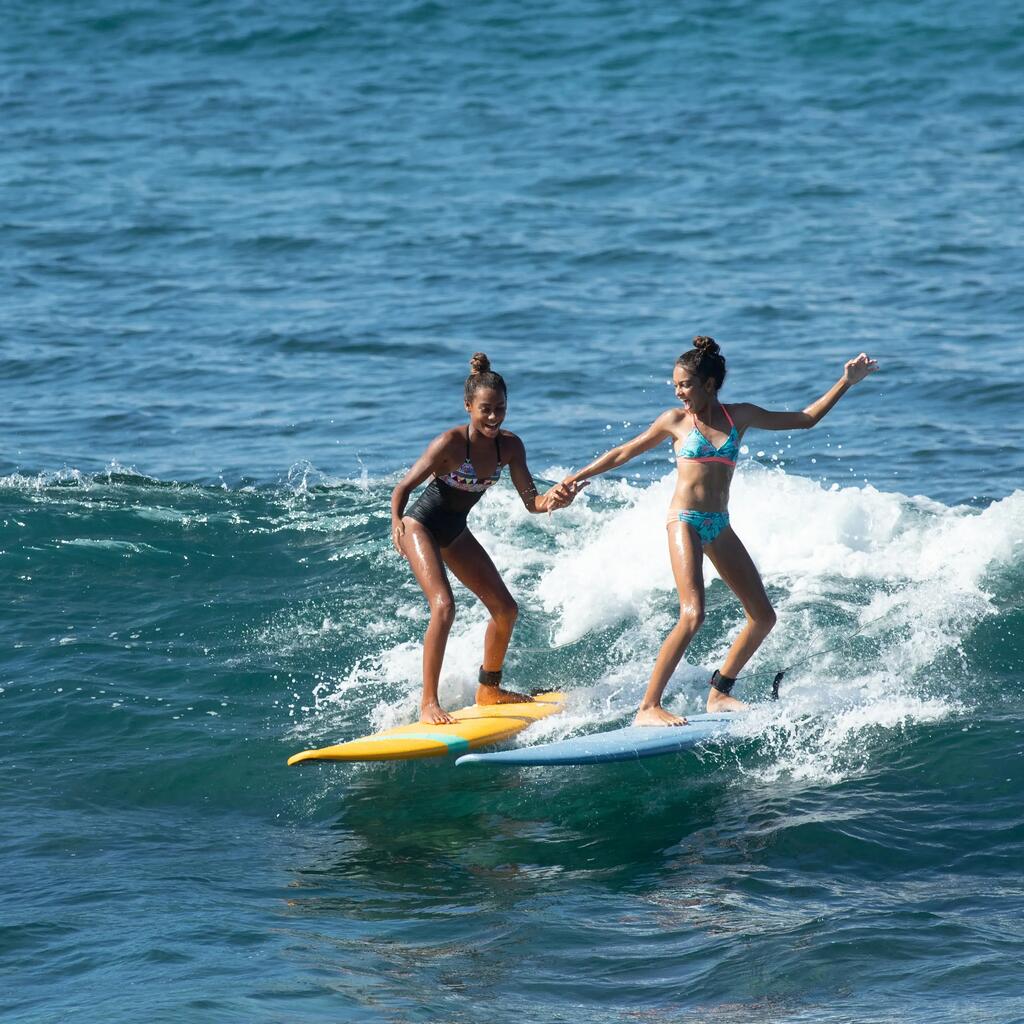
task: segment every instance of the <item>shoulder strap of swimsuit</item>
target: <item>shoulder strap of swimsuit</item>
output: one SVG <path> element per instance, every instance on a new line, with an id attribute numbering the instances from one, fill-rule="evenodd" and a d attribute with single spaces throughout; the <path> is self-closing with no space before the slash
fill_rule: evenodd
<path id="1" fill-rule="evenodd" d="M 497 460 L 499 469 L 501 464 L 500 439 L 500 429 L 496 436 L 495 440 L 496 442 L 496 446 Z"/>
<path id="2" fill-rule="evenodd" d="M 470 440 L 470 428 L 467 424 L 466 441 L 466 461 L 471 463 Z"/>
<path id="3" fill-rule="evenodd" d="M 727 419 L 730 425 L 731 429 L 734 429 L 735 427 L 733 420 L 728 411 L 726 406 L 720 403 L 721 408 Z"/>

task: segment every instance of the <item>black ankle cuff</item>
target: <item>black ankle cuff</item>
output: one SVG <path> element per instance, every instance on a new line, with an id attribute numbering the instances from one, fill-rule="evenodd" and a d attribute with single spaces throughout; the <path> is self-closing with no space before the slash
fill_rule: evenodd
<path id="1" fill-rule="evenodd" d="M 725 677 L 716 669 L 711 678 L 709 685 L 724 695 L 729 695 L 736 681 L 736 678 Z"/>
<path id="2" fill-rule="evenodd" d="M 502 670 L 493 671 L 489 671 L 481 667 L 479 671 L 478 682 L 483 685 L 500 686 L 502 679 Z"/>

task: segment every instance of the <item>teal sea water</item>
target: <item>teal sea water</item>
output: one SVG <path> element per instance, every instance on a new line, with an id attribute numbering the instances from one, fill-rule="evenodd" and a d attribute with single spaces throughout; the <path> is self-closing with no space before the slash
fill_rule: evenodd
<path id="1" fill-rule="evenodd" d="M 1018 4 L 891 0 L 848 10 L 796 0 L 695 3 L 312 3 L 59 1 L 6 5 L 0 45 L 0 608 L 0 1016 L 5 1022 L 822 1022 L 1024 1021 L 1024 696 L 1024 442 L 1021 327 L 1024 20 Z M 822 392 L 861 349 L 883 366 L 808 434 L 751 434 L 734 485 L 732 519 L 763 573 L 780 621 L 740 688 L 763 698 L 776 668 L 792 664 L 780 702 L 758 706 L 743 744 L 630 765 L 485 773 L 438 762 L 285 768 L 289 753 L 415 719 L 425 601 L 388 541 L 389 490 L 434 434 L 461 420 L 461 385 L 470 353 L 482 348 L 510 383 L 509 427 L 525 439 L 534 473 L 547 481 L 640 429 L 671 403 L 671 363 L 696 332 L 715 335 L 731 363 L 724 398 L 795 409 Z M 521 603 L 508 680 L 570 691 L 569 709 L 511 742 L 534 743 L 628 723 L 676 605 L 661 526 L 672 487 L 667 447 L 594 484 L 569 511 L 527 517 L 506 478 L 473 512 L 472 525 Z M 708 619 L 670 687 L 669 707 L 692 713 L 741 619 L 737 602 L 709 570 Z M 486 618 L 462 590 L 441 688 L 448 706 L 470 701 Z"/>

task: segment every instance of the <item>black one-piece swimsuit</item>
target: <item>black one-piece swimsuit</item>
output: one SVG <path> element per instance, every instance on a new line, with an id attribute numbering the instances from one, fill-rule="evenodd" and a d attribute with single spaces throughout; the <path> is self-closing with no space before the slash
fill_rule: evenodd
<path id="1" fill-rule="evenodd" d="M 501 471 L 500 440 L 495 436 L 497 459 L 496 469 L 491 477 L 481 480 L 477 476 L 470 457 L 469 429 L 467 427 L 466 440 L 466 459 L 456 471 L 440 477 L 434 477 L 417 500 L 404 514 L 426 526 L 442 548 L 449 546 L 467 527 L 468 512 L 480 499 L 485 491 L 500 479 Z"/>

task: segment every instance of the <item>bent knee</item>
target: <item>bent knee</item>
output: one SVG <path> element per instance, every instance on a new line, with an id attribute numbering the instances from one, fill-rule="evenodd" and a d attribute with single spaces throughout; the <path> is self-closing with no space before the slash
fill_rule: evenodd
<path id="1" fill-rule="evenodd" d="M 430 603 L 431 620 L 447 629 L 451 627 L 454 622 L 456 615 L 455 603 L 451 596 L 444 596 L 433 599 Z"/>
<path id="2" fill-rule="evenodd" d="M 517 602 L 513 598 L 509 597 L 507 601 L 501 602 L 492 612 L 493 619 L 499 624 L 511 628 L 515 623 L 518 617 L 519 611 L 519 607 Z"/>
<path id="3" fill-rule="evenodd" d="M 679 621 L 679 625 L 687 629 L 692 632 L 699 630 L 703 623 L 705 618 L 705 612 L 703 607 L 696 608 L 692 606 L 683 606 L 680 608 Z"/>
<path id="4" fill-rule="evenodd" d="M 774 609 L 771 605 L 767 605 L 764 609 L 759 609 L 751 618 L 754 625 L 759 631 L 766 635 L 772 631 L 777 621 L 777 615 Z"/>

